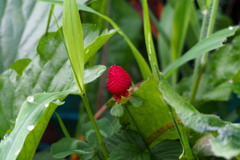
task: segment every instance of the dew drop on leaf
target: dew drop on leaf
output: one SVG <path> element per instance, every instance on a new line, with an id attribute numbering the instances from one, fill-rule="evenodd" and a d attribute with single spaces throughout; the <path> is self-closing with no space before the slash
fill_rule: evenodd
<path id="1" fill-rule="evenodd" d="M 20 153 L 20 149 L 16 151 L 15 154 L 16 156 Z"/>
<path id="2" fill-rule="evenodd" d="M 228 27 L 229 30 L 233 30 L 233 27 L 231 26 Z"/>
<path id="3" fill-rule="evenodd" d="M 27 128 L 27 130 L 32 131 L 34 129 L 34 125 L 29 125 Z"/>
<path id="4" fill-rule="evenodd" d="M 27 96 L 27 101 L 31 103 L 34 102 L 34 97 L 33 96 L 29 96 L 28 98 Z"/>
<path id="5" fill-rule="evenodd" d="M 6 139 L 9 135 L 10 134 L 5 134 L 3 138 Z"/>
<path id="6" fill-rule="evenodd" d="M 45 104 L 45 105 L 46 109 L 49 105 L 49 103 Z"/>

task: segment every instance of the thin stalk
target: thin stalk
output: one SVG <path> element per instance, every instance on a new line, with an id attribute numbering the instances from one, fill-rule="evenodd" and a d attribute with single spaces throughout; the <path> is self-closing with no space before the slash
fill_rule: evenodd
<path id="1" fill-rule="evenodd" d="M 53 3 L 50 8 L 49 14 L 48 17 L 47 25 L 46 29 L 45 34 L 47 34 L 50 26 L 51 19 L 53 14 L 54 8 L 55 5 Z"/>
<path id="2" fill-rule="evenodd" d="M 86 90 L 85 89 L 81 87 L 80 83 L 76 77 L 75 79 L 76 76 L 77 77 L 75 71 L 74 73 L 74 69 L 73 71 L 74 77 L 78 87 L 79 90 L 81 94 L 81 97 L 83 101 L 85 107 L 88 114 L 88 116 L 92 124 L 94 130 L 97 136 L 99 144 L 101 148 L 104 155 L 105 159 L 108 159 L 109 156 L 108 153 L 106 146 L 101 135 L 98 127 L 95 120 L 89 104 L 88 98 L 87 97 L 86 92 L 82 92 Z M 64 40 L 64 37 L 61 30 L 60 33 L 60 34 L 64 44 L 64 46 L 66 50 L 66 52 L 68 52 L 66 44 Z M 58 27 L 59 30 L 59 26 L 56 19 L 55 15 L 53 13 L 54 17 L 54 18 Z M 69 57 L 69 59 L 71 63 L 71 59 Z"/>
<path id="3" fill-rule="evenodd" d="M 63 131 L 65 137 L 70 138 L 71 137 L 64 123 L 61 118 L 57 112 L 55 112 L 56 115 L 59 123 L 62 131 Z"/>
<path id="4" fill-rule="evenodd" d="M 108 159 L 109 155 L 108 156 L 108 151 L 102 137 L 96 122 L 95 120 L 89 104 L 89 103 L 88 99 L 86 95 L 87 94 L 81 96 L 81 97 L 85 106 L 87 112 L 92 125 L 98 139 L 98 142 L 101 147 L 102 151 L 104 155 L 105 159 Z"/>
<path id="5" fill-rule="evenodd" d="M 210 13 L 204 16 L 203 22 L 202 25 L 201 33 L 200 37 L 200 41 L 208 37 L 212 34 L 214 27 L 214 23 L 215 25 L 217 11 L 219 3 L 219 0 L 212 0 L 211 3 L 212 4 L 208 7 L 213 7 L 208 9 L 208 11 L 210 11 Z M 195 64 L 193 76 L 193 83 L 190 94 L 190 103 L 194 103 L 195 99 L 199 86 L 203 73 L 204 73 L 208 58 L 208 53 L 205 53 L 201 58 L 197 59 Z M 208 16 L 209 14 L 209 18 L 208 20 Z M 204 29 L 205 27 L 206 29 L 206 30 Z"/>
<path id="6" fill-rule="evenodd" d="M 161 101 L 163 102 L 163 106 L 164 104 L 168 109 L 172 119 L 174 123 L 174 125 L 176 129 L 181 143 L 183 147 L 183 155 L 179 158 L 182 159 L 193 160 L 195 159 L 190 146 L 189 143 L 188 138 L 183 127 L 179 126 L 175 117 L 174 111 L 173 111 L 172 107 L 165 103 L 165 102 L 162 98 L 161 96 Z M 161 74 L 160 76 L 160 72 L 157 72 L 158 79 L 159 83 L 162 79 Z M 157 67 L 156 68 L 157 70 Z"/>
<path id="7" fill-rule="evenodd" d="M 193 160 L 195 159 L 190 146 L 189 143 L 189 142 L 184 129 L 183 126 L 179 126 L 179 125 L 175 118 L 174 113 L 171 107 L 172 106 L 167 105 L 168 107 L 173 121 L 178 134 L 180 139 L 180 141 L 183 147 L 183 155 L 179 158 L 182 159 Z"/>
<path id="8" fill-rule="evenodd" d="M 141 55 L 141 54 L 131 41 L 127 36 L 114 21 L 110 18 L 104 15 L 97 12 L 93 12 L 98 15 L 102 18 L 110 23 L 113 27 L 113 28 L 117 29 L 118 33 L 122 36 L 131 49 L 135 57 L 141 72 L 144 79 L 146 80 L 151 72 L 149 67 L 144 59 Z"/>

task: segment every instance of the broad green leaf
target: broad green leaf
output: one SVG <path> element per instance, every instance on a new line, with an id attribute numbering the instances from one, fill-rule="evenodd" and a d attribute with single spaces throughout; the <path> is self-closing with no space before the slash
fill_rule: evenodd
<path id="1" fill-rule="evenodd" d="M 0 77 L 0 118 L 2 122 L 0 126 L 0 138 L 2 138 L 6 132 L 11 126 L 11 121 L 14 121 L 22 104 L 27 97 L 27 96 L 32 95 L 37 93 L 48 92 L 55 92 L 67 90 L 71 90 L 73 92 L 78 92 L 71 72 L 68 71 L 72 69 L 71 68 L 62 40 L 61 36 L 60 31 L 53 33 L 49 33 L 45 35 L 40 39 L 39 44 L 37 48 L 39 56 L 35 57 L 30 64 L 23 70 L 19 70 L 22 67 L 18 65 L 21 60 L 14 63 L 15 66 L 22 74 L 21 78 L 14 70 L 8 70 L 1 74 Z M 94 80 L 100 76 L 105 70 L 105 66 L 99 65 L 98 66 L 94 66 L 85 70 L 84 82 L 88 83 Z"/>
<path id="2" fill-rule="evenodd" d="M 76 83 L 81 94 L 85 93 L 85 89 L 83 81 L 84 73 L 84 58 L 85 54 L 83 36 L 82 30 L 82 26 L 76 2 L 76 0 L 65 0 L 64 2 L 63 23 L 63 32 L 68 52 L 69 59 L 71 63 L 74 76 Z"/>
<path id="3" fill-rule="evenodd" d="M 102 75 L 105 70 L 106 70 L 106 66 L 102 65 L 94 65 L 96 66 L 89 67 L 84 70 L 84 84 L 85 84 L 89 83 L 93 81 Z"/>
<path id="4" fill-rule="evenodd" d="M 69 92 L 55 92 L 51 93 L 42 93 L 31 96 L 29 96 L 23 104 L 19 113 L 16 120 L 15 125 L 12 132 L 0 143 L 0 159 L 16 159 L 19 155 L 19 159 L 32 159 L 35 150 L 45 129 L 52 114 L 56 108 L 58 104 L 53 101 L 61 99 L 69 94 Z M 23 145 L 25 147 L 22 149 Z"/>
<path id="5" fill-rule="evenodd" d="M 28 96 L 33 95 L 37 93 L 50 92 L 58 92 L 65 91 L 77 93 L 77 89 L 72 75 L 70 64 L 61 39 L 60 32 L 54 33 L 49 33 L 41 38 L 38 48 L 39 56 L 35 57 L 32 61 L 23 72 L 22 77 L 21 77 L 13 70 L 8 70 L 0 75 L 0 117 L 1 121 L 0 130 L 0 136 L 2 140 L 7 131 L 8 129 L 10 132 L 14 125 L 15 120 L 21 107 L 21 104 L 26 100 Z M 31 131 L 24 145 L 23 150 L 21 145 L 17 146 L 20 152 L 22 148 L 21 157 L 31 157 L 34 152 L 38 144 L 38 141 L 47 124 L 47 121 L 38 119 L 39 124 L 42 121 L 41 126 L 42 130 L 39 130 L 39 135 Z M 100 72 L 102 73 L 105 67 L 100 65 L 100 66 L 93 67 L 86 70 L 86 82 L 90 82 L 100 76 Z M 43 118 L 46 120 L 52 116 L 46 112 L 47 115 Z M 24 151 L 29 150 L 26 152 Z"/>
<path id="6" fill-rule="evenodd" d="M 222 30 L 217 32 L 213 34 L 207 38 L 203 40 L 198 43 L 186 53 L 181 57 L 177 60 L 169 65 L 163 72 L 166 77 L 167 77 L 176 69 L 184 64 L 189 61 L 200 56 L 201 55 L 215 49 L 219 48 L 223 46 L 223 43 L 226 39 L 227 38 L 235 34 L 235 32 L 240 28 L 237 26 L 235 27 L 230 27 L 227 29 Z"/>
<path id="7" fill-rule="evenodd" d="M 21 77 L 13 70 L 8 70 L 0 75 L 0 115 L 2 122 L 0 126 L 0 137 L 3 137 L 7 130 L 11 128 L 11 121 L 15 121 L 16 118 L 21 106 L 28 96 L 44 92 L 59 92 L 69 90 L 73 92 L 77 92 L 71 72 L 69 72 L 70 68 L 70 64 L 67 56 L 65 52 L 63 44 L 61 42 L 61 38 L 59 32 L 55 33 L 50 33 L 42 37 L 39 44 L 38 48 L 39 56 L 35 57 L 29 65 L 24 70 Z M 49 52 L 50 47 L 52 52 Z"/>
<path id="8" fill-rule="evenodd" d="M 158 72 L 156 70 L 156 66 L 158 69 L 158 64 L 156 56 L 156 54 L 154 46 L 152 37 L 152 33 L 150 25 L 149 13 L 148 8 L 148 4 L 147 0 L 143 0 L 142 3 L 143 7 L 143 11 L 144 27 L 144 31 L 145 43 L 147 50 L 148 56 L 150 63 L 153 74 L 154 73 Z"/>
<path id="9" fill-rule="evenodd" d="M 134 159 L 145 160 L 150 160 L 150 156 L 148 152 L 145 152 L 146 148 L 146 147 L 145 143 L 143 139 L 137 132 L 129 130 L 122 130 L 119 132 L 114 134 L 106 139 L 106 144 L 110 152 L 110 159 L 115 160 Z"/>
<path id="10" fill-rule="evenodd" d="M 87 63 L 90 57 L 91 57 L 106 43 L 109 39 L 110 38 L 118 31 L 114 29 L 113 29 L 109 31 L 108 30 L 104 30 L 101 34 L 99 33 L 98 28 L 96 25 L 84 24 L 82 24 L 83 29 L 84 43 L 85 51 L 84 62 Z"/>
<path id="11" fill-rule="evenodd" d="M 135 96 L 131 96 L 131 99 L 130 97 L 129 102 L 135 107 L 141 107 L 143 102 L 144 101 L 140 98 Z"/>
<path id="12" fill-rule="evenodd" d="M 178 141 L 177 141 L 166 140 L 162 142 L 153 147 L 153 150 L 152 148 L 151 152 L 153 155 L 161 160 L 175 160 L 179 159 L 179 158 L 182 153 L 182 147 L 180 142 Z"/>
<path id="13" fill-rule="evenodd" d="M 119 27 L 112 19 L 96 11 L 91 8 L 81 4 L 78 4 L 78 9 L 83 11 L 92 13 L 97 15 L 110 23 L 118 32 L 125 40 L 126 42 L 129 46 L 132 51 L 133 54 L 136 60 L 141 71 L 142 75 L 144 79 L 148 79 L 147 78 L 151 72 L 149 67 L 145 60 L 144 59 L 141 54 L 131 41 L 129 38 Z M 62 5 L 62 1 L 54 0 L 38 0 L 41 1 L 49 3 L 58 4 Z"/>
<path id="14" fill-rule="evenodd" d="M 22 59 L 18 60 L 11 65 L 10 68 L 15 70 L 18 74 L 20 77 L 21 77 L 24 70 L 29 64 L 31 61 L 31 59 L 25 58 L 27 59 Z"/>
<path id="15" fill-rule="evenodd" d="M 149 152 L 145 152 L 142 150 L 137 146 L 133 144 L 127 143 L 121 143 L 111 152 L 109 156 L 109 160 L 124 160 L 128 159 L 135 160 L 151 160 L 150 154 Z"/>
<path id="16" fill-rule="evenodd" d="M 70 155 L 75 153 L 83 157 L 85 159 L 83 160 L 88 160 L 92 158 L 93 157 L 95 153 L 94 148 L 87 143 L 81 140 L 72 138 L 63 138 L 57 142 L 53 144 L 52 144 L 51 148 L 51 152 L 54 158 L 64 158 Z"/>
<path id="17" fill-rule="evenodd" d="M 30 0 L 18 1 L 1 0 L 0 5 L 0 34 L 1 32 L 0 41 L 0 73 L 8 69 L 13 62 L 19 59 L 26 58 L 32 58 L 36 55 L 36 51 L 37 43 L 46 30 L 46 27 L 49 10 L 49 5 L 39 2 Z M 59 19 L 63 10 L 59 7 L 55 7 L 55 14 L 58 20 Z M 50 24 L 50 30 L 56 29 L 56 24 L 52 21 Z"/>
<path id="18" fill-rule="evenodd" d="M 214 115 L 209 115 L 203 114 L 198 112 L 196 108 L 187 102 L 180 96 L 178 94 L 175 90 L 173 90 L 166 80 L 162 79 L 162 80 L 159 85 L 159 88 L 163 96 L 163 97 L 168 104 L 174 108 L 177 114 L 181 120 L 183 124 L 192 129 L 200 133 L 211 132 L 217 132 L 218 134 L 215 138 L 210 141 L 213 153 L 217 156 L 223 157 L 227 159 L 230 159 L 240 154 L 240 144 L 238 143 L 240 140 L 240 125 L 223 121 L 218 117 Z"/>
<path id="19" fill-rule="evenodd" d="M 133 93 L 133 96 L 137 96 L 143 100 L 142 107 L 136 107 L 130 103 L 124 104 L 124 110 L 125 110 L 124 114 L 120 119 L 121 124 L 128 129 L 139 131 L 143 136 L 149 144 L 153 145 L 165 139 L 177 139 L 178 137 L 173 123 L 167 107 L 164 103 L 162 99 L 161 94 L 157 88 L 157 82 L 151 77 L 140 86 L 137 91 Z"/>

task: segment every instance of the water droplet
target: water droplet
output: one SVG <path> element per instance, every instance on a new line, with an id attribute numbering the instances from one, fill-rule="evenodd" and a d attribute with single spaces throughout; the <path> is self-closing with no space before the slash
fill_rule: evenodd
<path id="1" fill-rule="evenodd" d="M 46 109 L 49 105 L 49 103 L 45 104 L 45 105 Z"/>
<path id="2" fill-rule="evenodd" d="M 5 134 L 3 138 L 6 139 L 9 135 L 10 134 Z"/>
<path id="3" fill-rule="evenodd" d="M 51 102 L 55 104 L 57 105 L 61 105 L 65 103 L 63 102 L 62 102 L 58 99 L 55 100 Z"/>
<path id="4" fill-rule="evenodd" d="M 18 156 L 19 152 L 20 154 L 20 149 L 15 152 L 15 156 Z"/>
<path id="5" fill-rule="evenodd" d="M 32 131 L 33 130 L 35 126 L 33 125 L 29 125 L 27 128 L 27 130 Z"/>
<path id="6" fill-rule="evenodd" d="M 33 96 L 29 96 L 28 98 L 27 96 L 27 101 L 31 103 L 34 102 L 34 97 Z"/>
<path id="7" fill-rule="evenodd" d="M 233 30 L 233 27 L 231 26 L 228 27 L 229 30 Z"/>
<path id="8" fill-rule="evenodd" d="M 207 10 L 203 10 L 202 13 L 203 15 L 207 15 Z"/>

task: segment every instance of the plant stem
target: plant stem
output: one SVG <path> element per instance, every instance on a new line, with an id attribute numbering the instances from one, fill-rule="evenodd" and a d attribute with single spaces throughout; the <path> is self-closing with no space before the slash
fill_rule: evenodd
<path id="1" fill-rule="evenodd" d="M 47 25 L 46 29 L 45 34 L 47 34 L 50 26 L 51 19 L 53 14 L 54 8 L 55 5 L 53 3 L 50 8 L 49 14 L 48 17 Z"/>
<path id="2" fill-rule="evenodd" d="M 133 53 L 133 55 L 134 55 L 139 67 L 141 72 L 144 79 L 146 80 L 151 72 L 149 67 L 145 60 L 141 55 L 141 54 L 138 50 L 133 44 L 129 38 L 127 36 L 114 21 L 110 18 L 104 15 L 93 10 L 91 11 L 96 14 L 102 18 L 110 23 L 113 27 L 113 28 L 117 29 L 118 32 L 124 39 L 129 46 Z"/>
<path id="3" fill-rule="evenodd" d="M 200 41 L 208 37 L 212 34 L 214 27 L 214 26 L 216 19 L 216 15 L 219 3 L 219 0 L 212 0 L 208 10 L 206 11 L 210 12 L 208 15 L 208 13 L 204 15 L 203 23 L 202 24 L 201 33 L 199 41 Z M 199 86 L 203 73 L 204 73 L 208 58 L 208 53 L 204 53 L 203 56 L 197 59 L 196 59 L 193 76 L 193 83 L 190 94 L 190 103 L 194 104 L 195 99 Z M 209 15 L 209 19 L 208 17 Z"/>
<path id="4" fill-rule="evenodd" d="M 161 101 L 159 102 L 163 102 L 162 105 L 165 105 L 168 109 L 170 113 L 172 119 L 175 127 L 177 131 L 181 144 L 183 147 L 183 157 L 180 158 L 185 158 L 189 160 L 193 160 L 195 159 L 190 146 L 188 140 L 188 138 L 183 127 L 179 125 L 175 117 L 174 111 L 173 111 L 172 107 L 165 103 L 164 98 L 163 100 L 162 96 L 160 97 Z M 159 83 L 164 77 L 161 76 L 160 72 L 157 72 L 158 79 Z"/>
<path id="5" fill-rule="evenodd" d="M 98 142 L 101 148 L 104 155 L 105 159 L 108 159 L 109 155 L 108 156 L 108 151 L 102 137 L 96 122 L 95 120 L 89 104 L 89 102 L 86 94 L 84 95 L 81 96 L 81 97 L 85 106 L 87 112 L 91 122 L 94 130 L 98 139 Z"/>

